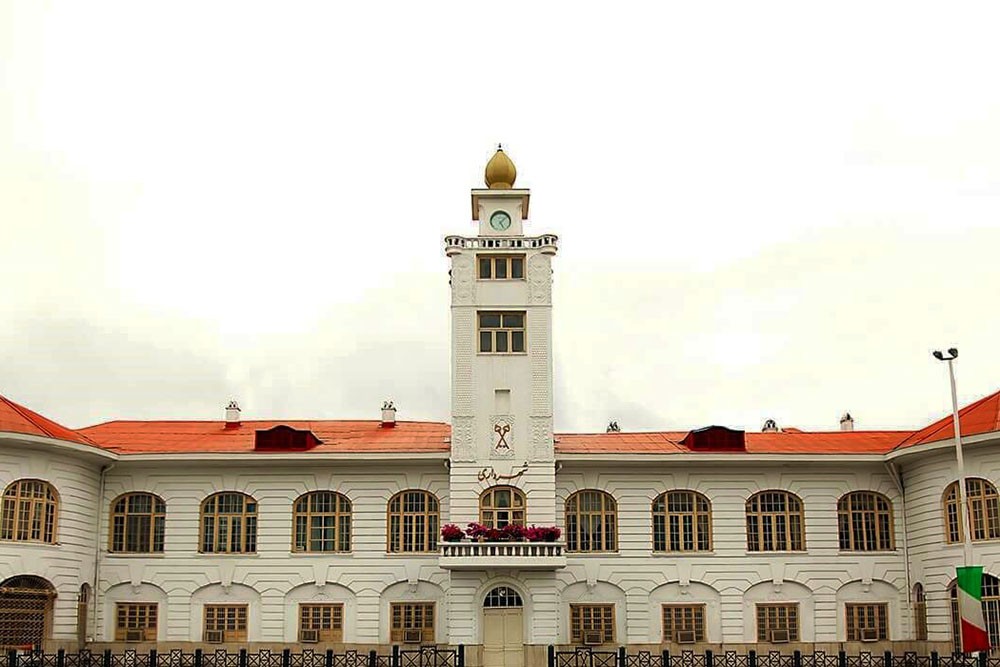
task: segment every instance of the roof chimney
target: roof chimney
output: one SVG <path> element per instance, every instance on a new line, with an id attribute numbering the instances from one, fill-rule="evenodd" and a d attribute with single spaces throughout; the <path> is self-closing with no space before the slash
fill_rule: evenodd
<path id="1" fill-rule="evenodd" d="M 382 406 L 381 428 L 393 428 L 396 424 L 396 408 L 391 400 L 385 400 Z"/>
<path id="2" fill-rule="evenodd" d="M 227 428 L 231 428 L 238 427 L 242 421 L 240 416 L 241 410 L 238 404 L 235 400 L 231 400 L 227 406 L 225 412 L 225 420 Z"/>
<path id="3" fill-rule="evenodd" d="M 763 425 L 762 430 L 763 433 L 776 433 L 780 431 L 774 419 L 766 419 Z"/>
<path id="4" fill-rule="evenodd" d="M 617 422 L 613 420 L 609 422 L 605 433 L 620 433 L 620 428 Z"/>
<path id="5" fill-rule="evenodd" d="M 854 430 L 854 421 L 852 417 L 849 412 L 845 412 L 840 420 L 840 430 L 845 432 Z"/>

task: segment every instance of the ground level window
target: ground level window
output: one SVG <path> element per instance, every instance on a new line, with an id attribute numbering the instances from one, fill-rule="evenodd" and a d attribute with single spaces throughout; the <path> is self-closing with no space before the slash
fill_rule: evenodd
<path id="1" fill-rule="evenodd" d="M 588 604 L 586 605 L 570 605 L 570 618 L 571 642 L 579 644 L 600 644 L 613 643 L 615 639 L 614 627 L 615 623 L 614 612 L 614 604 Z"/>
<path id="2" fill-rule="evenodd" d="M 913 609 L 914 621 L 915 639 L 926 641 L 928 637 L 927 628 L 927 609 L 925 592 L 921 583 L 916 583 L 913 588 Z"/>
<path id="3" fill-rule="evenodd" d="M 157 641 L 158 607 L 156 603 L 117 603 L 116 608 L 116 618 L 115 641 Z"/>
<path id="4" fill-rule="evenodd" d="M 218 643 L 232 641 L 245 641 L 247 637 L 247 629 L 248 609 L 247 605 L 205 605 L 205 617 L 204 640 L 208 642 Z"/>
<path id="5" fill-rule="evenodd" d="M 46 580 L 30 575 L 20 575 L 4 580 L 0 585 L 0 646 L 21 646 L 29 644 L 39 647 L 50 634 L 52 611 L 52 601 L 55 596 L 55 590 Z"/>
<path id="6" fill-rule="evenodd" d="M 343 642 L 343 604 L 301 604 L 300 609 L 300 641 Z"/>
<path id="7" fill-rule="evenodd" d="M 705 605 L 662 605 L 663 642 L 690 643 L 701 642 L 705 641 L 704 630 Z"/>
<path id="8" fill-rule="evenodd" d="M 888 639 L 887 623 L 888 611 L 886 603 L 866 604 L 849 604 L 845 605 L 846 617 L 847 641 L 872 641 Z"/>
<path id="9" fill-rule="evenodd" d="M 799 640 L 799 625 L 798 604 L 788 604 L 758 604 L 756 608 L 757 628 L 757 640 L 761 642 L 793 642 Z"/>
<path id="10" fill-rule="evenodd" d="M 434 622 L 435 615 L 433 602 L 416 602 L 414 603 L 393 603 L 390 610 L 391 620 L 391 641 L 405 643 L 433 643 L 435 639 Z"/>

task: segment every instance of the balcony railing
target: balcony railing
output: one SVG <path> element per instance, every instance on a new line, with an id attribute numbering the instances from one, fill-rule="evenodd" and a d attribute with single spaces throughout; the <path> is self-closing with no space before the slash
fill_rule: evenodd
<path id="1" fill-rule="evenodd" d="M 552 570 L 566 567 L 565 545 L 560 542 L 493 542 L 461 541 L 461 542 L 441 542 L 439 563 L 442 568 L 471 570 L 478 569 L 502 568 Z"/>

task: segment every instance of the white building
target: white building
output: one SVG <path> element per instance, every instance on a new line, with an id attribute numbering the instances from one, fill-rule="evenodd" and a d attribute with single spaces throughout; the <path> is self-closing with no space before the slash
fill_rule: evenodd
<path id="1" fill-rule="evenodd" d="M 452 288 L 452 424 L 397 421 L 389 403 L 373 421 L 243 421 L 234 403 L 219 422 L 111 422 L 72 431 L 6 399 L 0 399 L 0 644 L 95 645 L 289 644 L 365 648 L 407 643 L 465 644 L 470 665 L 541 664 L 546 646 L 590 644 L 660 647 L 791 648 L 883 648 L 923 640 L 949 651 L 952 637 L 950 586 L 962 555 L 954 494 L 956 477 L 950 417 L 916 432 L 856 432 L 848 415 L 835 432 L 802 432 L 768 423 L 760 434 L 713 427 L 687 432 L 553 434 L 551 280 L 558 239 L 552 234 L 525 235 L 530 192 L 514 188 L 515 165 L 499 150 L 486 168 L 486 188 L 471 191 L 478 235 L 446 237 Z M 1000 640 L 1000 545 L 1000 393 L 963 409 L 975 560 L 986 567 L 985 605 L 991 637 Z M 563 536 L 554 542 L 441 540 L 443 524 L 559 526 Z"/>

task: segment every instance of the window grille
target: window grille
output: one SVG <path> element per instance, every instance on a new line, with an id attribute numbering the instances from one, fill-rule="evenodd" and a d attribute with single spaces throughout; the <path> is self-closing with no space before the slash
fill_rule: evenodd
<path id="1" fill-rule="evenodd" d="M 887 603 L 859 604 L 849 603 L 845 605 L 847 637 L 847 641 L 882 640 L 888 639 L 887 623 L 888 615 Z"/>
<path id="2" fill-rule="evenodd" d="M 524 606 L 521 597 L 516 590 L 506 586 L 501 586 L 493 589 L 486 595 L 483 606 L 486 608 L 520 608 Z"/>
<path id="3" fill-rule="evenodd" d="M 838 502 L 838 526 L 840 549 L 855 551 L 885 551 L 894 549 L 893 518 L 891 502 L 884 495 L 868 491 L 857 491 L 845 495 Z"/>
<path id="4" fill-rule="evenodd" d="M 39 480 L 19 480 L 12 483 L 5 489 L 0 507 L 0 539 L 6 540 L 49 543 L 55 543 L 58 505 L 58 496 L 52 484 Z"/>
<path id="5" fill-rule="evenodd" d="M 672 491 L 659 495 L 652 505 L 653 523 L 653 550 L 660 552 L 711 551 L 711 506 L 707 498 L 701 494 L 691 491 Z"/>
<path id="6" fill-rule="evenodd" d="M 761 642 L 771 642 L 775 632 L 787 632 L 787 641 L 799 641 L 799 626 L 798 603 L 780 603 L 778 604 L 757 604 L 756 608 L 757 626 L 757 640 Z"/>
<path id="7" fill-rule="evenodd" d="M 294 506 L 294 515 L 295 539 L 293 550 L 297 552 L 349 552 L 351 548 L 351 502 L 340 493 L 325 491 L 318 491 L 305 494 L 297 499 Z"/>
<path id="8" fill-rule="evenodd" d="M 254 553 L 256 549 L 257 525 L 257 504 L 253 498 L 244 494 L 235 492 L 221 492 L 208 497 L 202 504 L 201 519 L 201 553 Z"/>
<path id="9" fill-rule="evenodd" d="M 56 594 L 52 586 L 45 580 L 34 576 L 22 575 L 10 578 L 0 583 L 0 647 L 31 645 L 37 647 L 49 636 L 52 612 L 52 602 Z"/>
<path id="10" fill-rule="evenodd" d="M 753 496 L 746 502 L 746 511 L 748 551 L 804 551 L 804 517 L 802 503 L 798 496 L 786 491 L 762 491 Z"/>
<path id="11" fill-rule="evenodd" d="M 407 631 L 416 631 L 420 633 L 420 643 L 433 643 L 435 639 L 434 622 L 435 615 L 434 610 L 435 604 L 430 602 L 391 603 L 391 632 L 390 641 L 395 642 L 404 642 L 407 638 Z"/>
<path id="12" fill-rule="evenodd" d="M 574 493 L 567 499 L 565 507 L 565 518 L 567 550 L 579 552 L 604 552 L 617 550 L 617 527 L 616 502 L 610 495 L 602 491 L 592 490 L 585 490 Z"/>
<path id="13" fill-rule="evenodd" d="M 611 643 L 615 642 L 615 617 L 613 604 L 570 604 L 570 619 L 571 641 L 575 643 L 596 643 L 589 640 L 591 636 L 596 636 L 601 644 Z"/>
<path id="14" fill-rule="evenodd" d="M 430 552 L 436 551 L 439 526 L 439 503 L 434 495 L 426 491 L 411 490 L 397 493 L 388 503 L 388 552 L 395 553 Z"/>
<path id="15" fill-rule="evenodd" d="M 129 493 L 118 497 L 111 504 L 111 530 L 109 551 L 116 553 L 161 553 L 164 549 L 165 515 L 165 503 L 160 497 L 147 493 Z"/>

